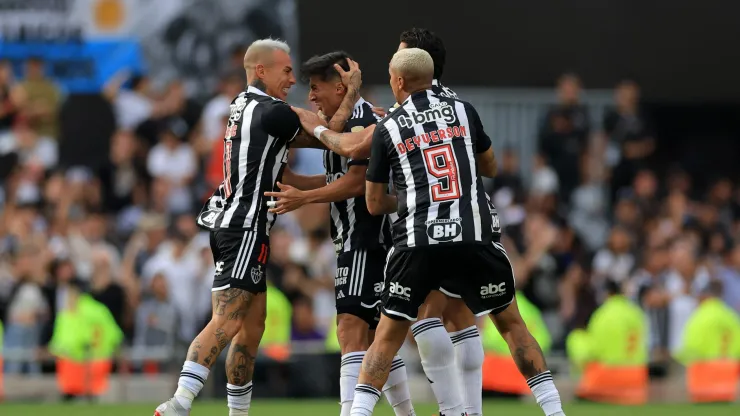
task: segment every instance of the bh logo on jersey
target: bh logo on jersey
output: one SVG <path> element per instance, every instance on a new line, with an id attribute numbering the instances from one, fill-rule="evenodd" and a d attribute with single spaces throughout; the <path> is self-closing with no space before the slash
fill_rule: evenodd
<path id="1" fill-rule="evenodd" d="M 399 116 L 399 124 L 403 127 L 410 128 L 416 124 L 423 124 L 439 120 L 443 120 L 447 124 L 453 124 L 457 119 L 454 109 L 447 102 L 442 102 L 438 103 L 431 103 L 429 109 L 422 112 L 409 111 L 407 116 Z"/>
<path id="2" fill-rule="evenodd" d="M 482 299 L 485 299 L 495 297 L 502 296 L 506 294 L 505 281 L 497 285 L 491 284 L 487 286 L 482 286 L 480 293 Z"/>
<path id="3" fill-rule="evenodd" d="M 459 217 L 455 219 L 441 219 L 429 221 L 426 222 L 427 228 L 427 235 L 432 239 L 444 242 L 453 240 L 460 235 L 462 228 L 460 223 L 461 219 Z"/>
<path id="4" fill-rule="evenodd" d="M 389 287 L 390 297 L 396 297 L 400 298 L 404 300 L 410 300 L 411 292 L 411 288 L 405 287 L 395 282 L 391 282 Z"/>

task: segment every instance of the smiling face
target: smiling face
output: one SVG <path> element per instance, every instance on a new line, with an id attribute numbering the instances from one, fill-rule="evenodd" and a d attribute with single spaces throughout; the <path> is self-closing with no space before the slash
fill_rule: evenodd
<path id="1" fill-rule="evenodd" d="M 296 82 L 291 59 L 289 54 L 282 50 L 273 50 L 271 56 L 271 62 L 264 64 L 258 64 L 256 70 L 259 77 L 266 87 L 266 94 L 282 100 L 286 100 L 290 89 Z"/>
<path id="2" fill-rule="evenodd" d="M 346 90 L 339 79 L 333 79 L 323 80 L 320 76 L 314 75 L 309 78 L 309 100 L 317 106 L 326 116 L 331 117 L 336 113 L 343 99 L 346 94 Z"/>

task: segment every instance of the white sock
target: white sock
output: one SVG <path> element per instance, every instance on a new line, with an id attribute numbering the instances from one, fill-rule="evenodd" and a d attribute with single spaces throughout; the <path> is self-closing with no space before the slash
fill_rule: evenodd
<path id="1" fill-rule="evenodd" d="M 340 382 L 340 390 L 341 416 L 350 416 L 356 387 L 362 364 L 362 361 L 365 355 L 365 351 L 347 353 L 341 357 Z"/>
<path id="2" fill-rule="evenodd" d="M 355 394 L 351 410 L 351 416 L 371 416 L 374 408 L 381 395 L 380 391 L 370 385 L 362 384 L 358 384 L 355 389 Z"/>
<path id="3" fill-rule="evenodd" d="M 178 382 L 178 387 L 174 396 L 185 409 L 191 409 L 194 398 L 199 394 L 205 383 L 209 374 L 209 369 L 201 365 L 191 361 L 185 361 Z"/>
<path id="4" fill-rule="evenodd" d="M 480 335 L 476 326 L 472 326 L 463 330 L 449 334 L 454 346 L 456 363 L 463 384 L 463 394 L 465 410 L 469 416 L 482 415 L 482 367 L 484 359 L 484 352 Z"/>
<path id="5" fill-rule="evenodd" d="M 550 371 L 546 371 L 526 380 L 538 404 L 542 409 L 546 416 L 551 416 L 563 414 L 560 396 L 554 384 L 552 375 Z"/>
<path id="6" fill-rule="evenodd" d="M 387 400 L 394 410 L 396 416 L 415 416 L 408 385 L 408 381 L 405 364 L 400 356 L 395 356 L 393 361 L 388 379 L 383 388 L 383 392 Z"/>
<path id="7" fill-rule="evenodd" d="M 230 384 L 226 385 L 227 394 L 227 401 L 229 409 L 229 416 L 247 416 L 251 404 L 252 388 L 252 381 L 243 386 L 239 386 Z"/>
<path id="8" fill-rule="evenodd" d="M 462 394 L 460 390 L 460 382 L 455 361 L 455 354 L 453 345 L 441 321 L 435 317 L 416 322 L 411 328 L 418 347 L 422 366 L 439 404 L 440 414 L 457 416 L 464 413 L 464 408 Z"/>

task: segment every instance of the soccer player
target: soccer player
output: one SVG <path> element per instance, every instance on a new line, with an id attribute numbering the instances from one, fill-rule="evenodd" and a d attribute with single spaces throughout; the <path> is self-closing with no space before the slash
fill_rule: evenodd
<path id="1" fill-rule="evenodd" d="M 482 414 L 482 368 L 484 353 L 480 336 L 475 323 L 475 317 L 459 296 L 459 291 L 455 286 L 458 280 L 448 280 L 444 285 L 431 293 L 421 312 L 419 325 L 413 334 L 418 345 L 423 368 L 430 382 L 441 409 L 449 405 L 456 390 L 449 385 L 455 383 L 455 379 L 447 379 L 433 375 L 441 364 L 456 366 L 463 387 L 462 392 L 467 413 L 471 416 Z M 434 33 L 426 29 L 413 28 L 400 34 L 399 50 L 407 48 L 420 48 L 429 53 L 434 62 L 434 71 L 431 89 L 435 95 L 448 98 L 457 98 L 457 94 L 440 83 L 446 60 L 446 49 L 441 39 Z M 369 129 L 340 137 L 327 131 L 319 139 L 329 148 L 346 155 L 355 157 L 368 155 L 370 151 L 370 140 L 372 133 Z M 444 315 L 448 334 L 441 320 Z M 397 219 L 396 214 L 390 214 L 392 221 Z M 397 102 L 391 111 L 399 106 Z"/>
<path id="2" fill-rule="evenodd" d="M 394 356 L 402 344 L 409 327 L 416 333 L 432 323 L 416 322 L 420 308 L 431 291 L 439 288 L 453 277 L 461 282 L 456 288 L 466 305 L 478 316 L 489 315 L 507 343 L 520 370 L 527 380 L 537 401 L 547 416 L 563 415 L 560 398 L 539 346 L 527 329 L 516 307 L 513 269 L 500 242 L 500 228 L 497 214 L 482 186 L 480 175 L 494 176 L 495 166 L 490 138 L 486 134 L 476 110 L 468 103 L 434 94 L 432 87 L 434 64 L 430 55 L 417 47 L 397 51 L 389 64 L 390 84 L 399 107 L 379 123 L 373 134 L 370 164 L 367 171 L 366 198 L 369 212 L 376 215 L 398 212 L 399 218 L 393 225 L 393 244 L 387 262 L 382 314 L 374 341 L 365 356 L 352 407 L 351 416 L 370 416 L 380 395 L 379 389 L 384 384 Z M 437 363 L 432 372 L 437 379 L 455 379 L 455 372 L 445 363 Z M 466 415 L 461 398 L 458 403 L 446 403 L 440 413 L 446 415 Z M 387 194 L 390 170 L 397 196 Z M 458 400 L 453 391 L 450 400 Z"/>
<path id="3" fill-rule="evenodd" d="M 210 242 L 216 268 L 212 292 L 213 315 L 210 322 L 190 345 L 174 397 L 156 408 L 154 416 L 189 416 L 193 400 L 203 387 L 211 368 L 224 348 L 231 342 L 226 362 L 228 404 L 230 416 L 247 415 L 251 404 L 252 378 L 257 350 L 265 327 L 266 307 L 265 266 L 269 258 L 269 231 L 276 218 L 276 214 L 268 212 L 264 191 L 276 189 L 276 182 L 280 180 L 288 158 L 289 146 L 323 148 L 317 140 L 302 133 L 299 118 L 284 101 L 295 80 L 288 45 L 278 40 L 265 39 L 252 42 L 243 59 L 249 86 L 232 101 L 224 139 L 224 180 L 197 217 L 197 223 L 210 231 Z"/>
<path id="4" fill-rule="evenodd" d="M 296 187 L 280 184 L 281 192 L 266 192 L 266 196 L 278 198 L 272 212 L 283 214 L 309 203 L 330 203 L 331 233 L 337 253 L 337 267 L 335 279 L 335 289 L 337 316 L 337 334 L 342 353 L 340 379 L 341 416 L 349 416 L 362 360 L 371 340 L 371 334 L 377 326 L 387 250 L 384 246 L 384 230 L 388 229 L 386 216 L 372 216 L 367 210 L 365 199 L 365 175 L 369 160 L 345 158 L 327 149 L 324 153 L 325 175 L 310 178 L 292 175 L 290 179 Z M 377 123 L 379 119 L 372 111 L 373 106 L 359 95 L 361 80 L 357 64 L 344 52 L 338 51 L 311 58 L 303 64 L 301 72 L 310 85 L 309 98 L 328 120 L 329 126 L 339 132 L 360 131 Z M 398 416 L 414 415 L 407 383 L 406 367 L 399 356 L 394 359 L 389 378 L 382 390 Z"/>

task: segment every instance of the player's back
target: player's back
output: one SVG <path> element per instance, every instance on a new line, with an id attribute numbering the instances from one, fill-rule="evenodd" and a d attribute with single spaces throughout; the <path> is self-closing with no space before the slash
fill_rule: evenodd
<path id="1" fill-rule="evenodd" d="M 274 222 L 274 215 L 267 212 L 267 207 L 263 201 L 265 192 L 275 190 L 275 184 L 281 177 L 288 158 L 288 145 L 300 127 L 297 117 L 286 103 L 271 97 L 251 86 L 235 98 L 230 106 L 230 113 L 224 137 L 224 145 L 223 182 L 203 208 L 198 218 L 198 224 L 207 229 L 250 229 L 268 227 Z"/>
<path id="2" fill-rule="evenodd" d="M 431 89 L 412 94 L 402 105 L 380 122 L 372 146 L 378 146 L 376 139 L 383 142 L 383 151 L 387 153 L 392 171 L 394 186 L 398 195 L 398 218 L 393 225 L 394 246 L 400 249 L 427 245 L 471 243 L 487 244 L 500 233 L 498 219 L 485 191 L 477 170 L 476 155 L 490 147 L 490 140 L 483 130 L 478 114 L 470 103 L 436 94 Z"/>

